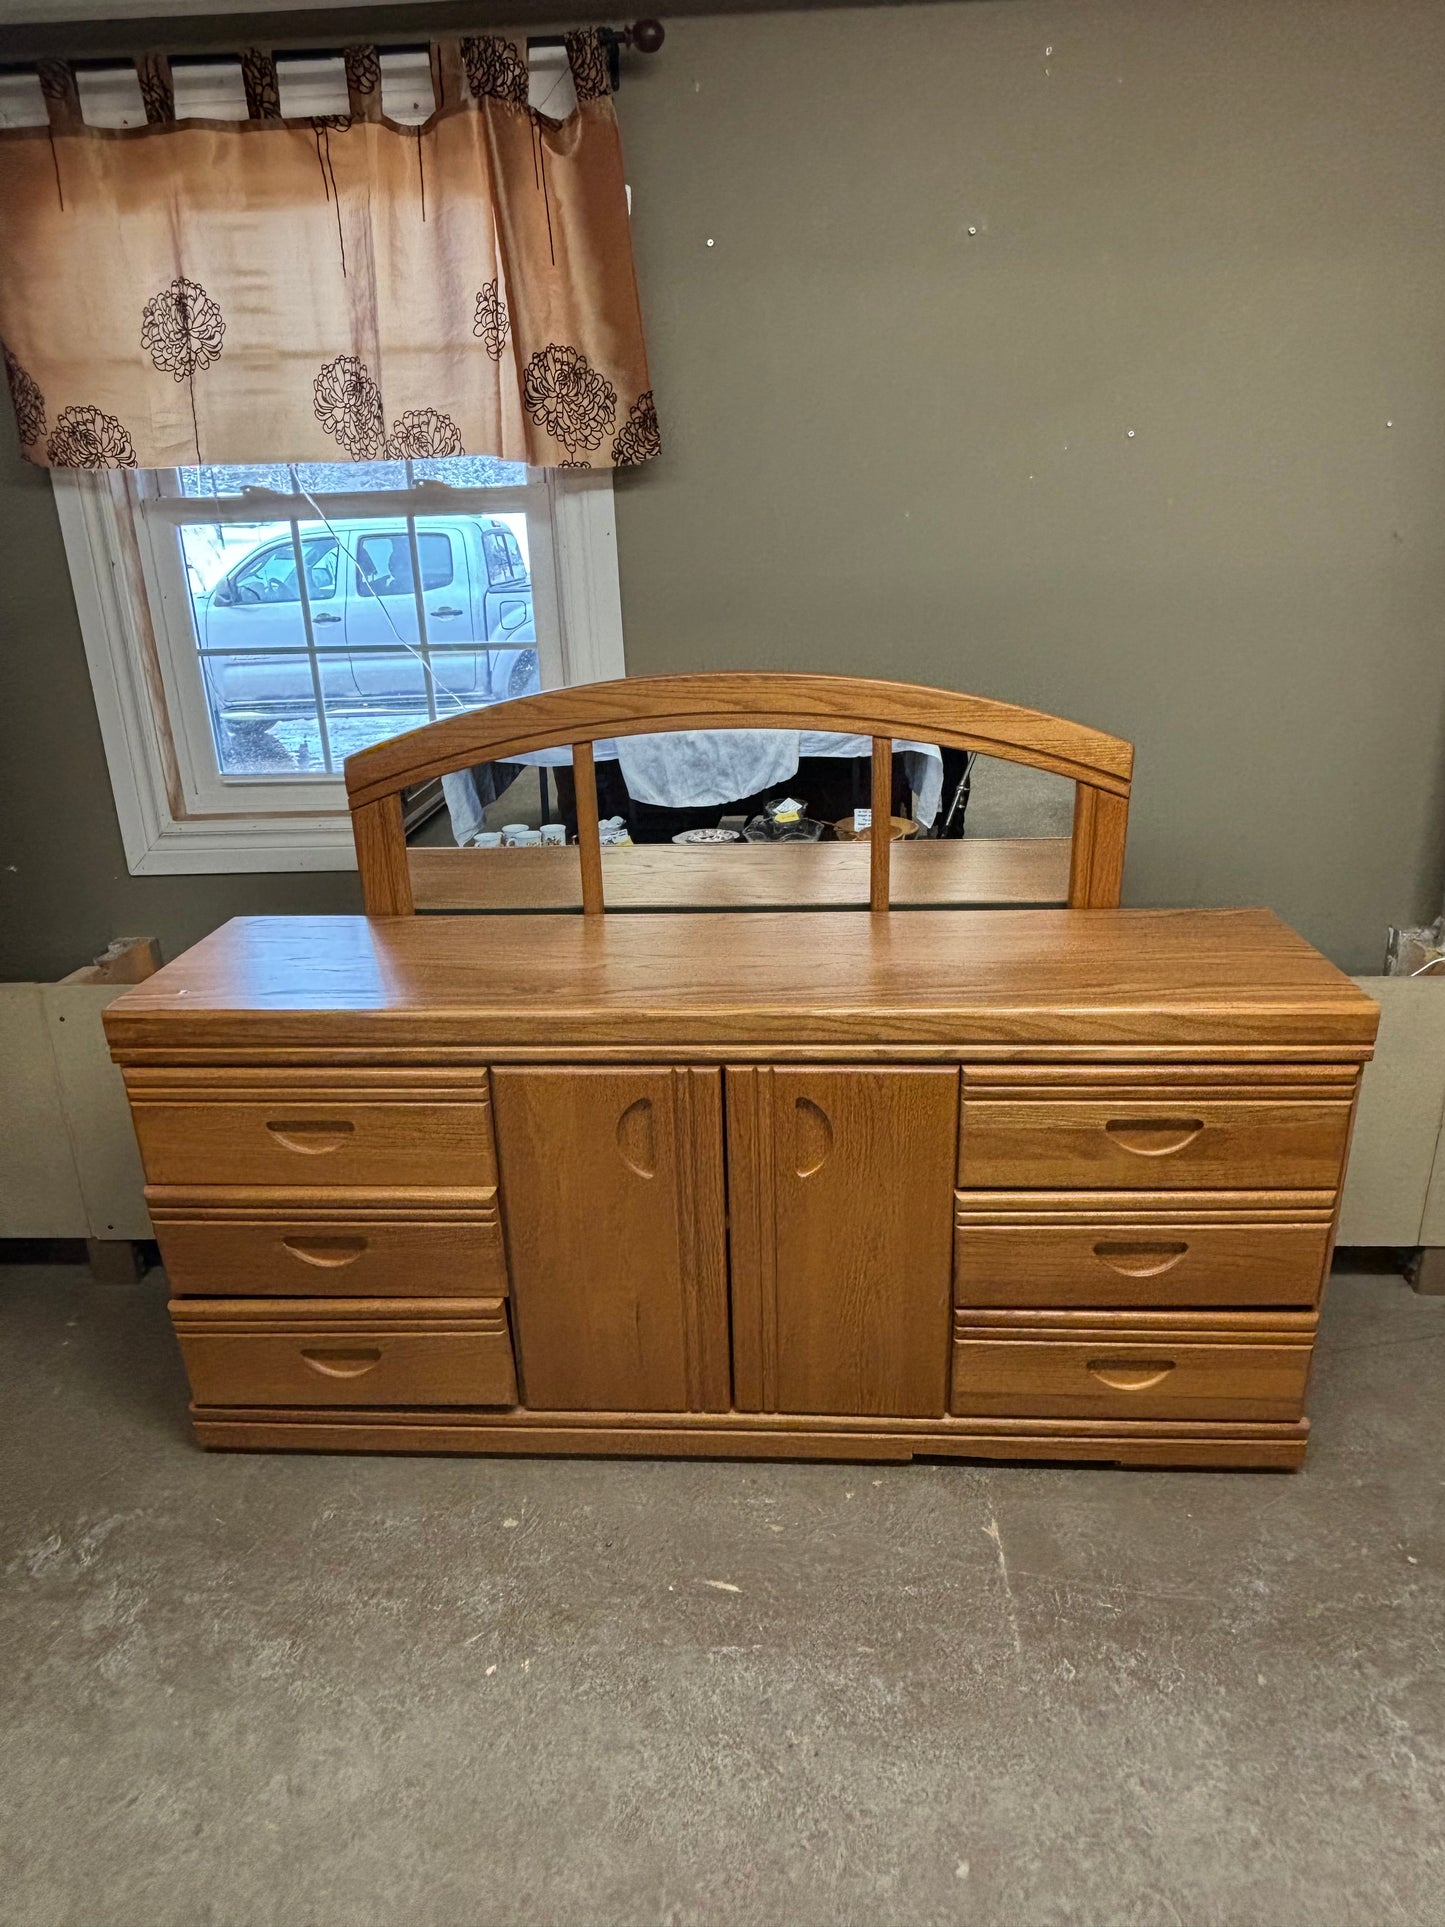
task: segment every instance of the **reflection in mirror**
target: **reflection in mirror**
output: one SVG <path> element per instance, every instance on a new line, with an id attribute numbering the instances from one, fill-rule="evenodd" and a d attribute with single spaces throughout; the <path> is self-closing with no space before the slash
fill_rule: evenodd
<path id="1" fill-rule="evenodd" d="M 401 793 L 403 827 L 408 844 L 447 847 L 452 845 L 448 812 L 440 779 L 433 779 L 405 789 Z"/>
<path id="2" fill-rule="evenodd" d="M 602 900 L 608 909 L 866 909 L 873 887 L 871 738 L 826 732 L 768 730 L 660 733 L 595 741 L 596 838 L 603 844 Z M 888 809 L 892 850 L 881 900 L 901 910 L 936 905 L 963 908 L 1061 904 L 1068 899 L 1074 785 L 1064 778 L 919 742 L 895 742 Z M 440 778 L 447 809 L 409 826 L 414 902 L 422 909 L 573 910 L 584 908 L 572 750 L 563 744 L 451 772 Z"/>
<path id="3" fill-rule="evenodd" d="M 628 841 L 642 845 L 852 841 L 867 837 L 867 813 L 872 807 L 868 740 L 819 732 L 709 731 L 639 737 L 598 744 L 596 760 L 600 817 L 619 823 Z M 1067 838 L 1071 832 L 1074 785 L 1064 778 L 1018 764 L 920 744 L 896 749 L 890 810 L 894 841 Z M 445 780 L 453 840 L 462 847 L 517 826 L 539 831 L 544 823 L 562 823 L 569 842 L 577 835 L 569 750 L 553 748 L 510 763 L 482 765 Z"/>
<path id="4" fill-rule="evenodd" d="M 867 738 L 824 732 L 755 730 L 677 732 L 602 741 L 595 747 L 599 813 L 625 840 L 638 845 L 852 841 L 856 814 L 871 807 L 871 745 Z M 568 749 L 535 752 L 513 763 L 483 765 L 446 782 L 455 841 L 463 846 L 517 824 L 536 829 L 549 821 L 563 824 L 569 841 L 576 835 L 575 797 Z M 944 791 L 942 759 L 934 746 L 919 744 L 898 750 L 889 808 L 899 838 L 937 834 Z"/>
<path id="5" fill-rule="evenodd" d="M 954 835 L 958 814 L 962 814 L 964 835 L 970 839 L 1067 838 L 1071 835 L 1075 785 L 1066 778 L 1028 766 L 977 755 L 970 759 L 964 798 L 949 824 L 947 834 Z M 956 792 L 950 792 L 949 801 L 953 805 Z"/>

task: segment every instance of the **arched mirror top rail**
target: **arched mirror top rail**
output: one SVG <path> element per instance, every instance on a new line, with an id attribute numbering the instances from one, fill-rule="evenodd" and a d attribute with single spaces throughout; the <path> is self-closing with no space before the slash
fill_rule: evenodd
<path id="1" fill-rule="evenodd" d="M 707 672 L 685 675 L 632 678 L 558 689 L 446 718 L 357 753 L 345 761 L 346 784 L 352 809 L 456 770 L 539 750 L 626 735 L 714 729 L 825 729 L 856 735 L 912 738 L 1032 766 L 1127 798 L 1134 756 L 1132 744 L 1086 725 L 994 699 L 880 679 L 783 672 Z"/>
<path id="2" fill-rule="evenodd" d="M 734 729 L 821 729 L 872 740 L 873 795 L 889 795 L 894 738 L 926 741 L 1045 770 L 1076 783 L 1068 900 L 1072 908 L 1114 908 L 1119 902 L 1133 755 L 1132 744 L 1088 726 L 993 699 L 885 680 L 779 672 L 719 672 L 631 679 L 556 690 L 449 717 L 348 757 L 345 774 L 366 911 L 371 915 L 411 914 L 414 907 L 400 803 L 402 791 L 454 771 L 553 748 L 571 747 L 574 765 L 583 911 L 598 914 L 605 908 L 592 746 L 596 741 L 641 734 Z M 890 831 L 888 811 L 875 811 L 870 842 L 869 909 L 889 909 Z"/>

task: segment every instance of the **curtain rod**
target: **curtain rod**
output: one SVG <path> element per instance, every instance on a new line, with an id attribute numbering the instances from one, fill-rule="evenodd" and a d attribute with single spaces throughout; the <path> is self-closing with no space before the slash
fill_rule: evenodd
<path id="1" fill-rule="evenodd" d="M 636 52 L 650 55 L 660 50 L 665 38 L 665 28 L 659 20 L 650 17 L 620 28 L 599 27 L 597 31 L 604 44 L 609 42 Z M 527 42 L 528 49 L 560 47 L 567 43 L 564 35 L 529 36 Z"/>
<path id="2" fill-rule="evenodd" d="M 659 52 L 665 39 L 664 23 L 654 18 L 645 18 L 617 28 L 601 26 L 595 30 L 607 56 L 613 92 L 620 86 L 620 54 L 623 49 L 649 55 Z M 75 69 L 107 69 L 125 61 L 129 56 L 84 56 L 71 59 L 68 64 Z M 212 53 L 183 53 L 170 56 L 172 67 L 203 66 L 225 57 Z M 526 45 L 528 51 L 566 47 L 565 34 L 527 36 Z M 34 72 L 36 59 L 0 62 L 0 76 Z M 284 57 L 302 59 L 334 56 L 335 47 L 320 49 L 284 49 Z M 426 43 L 397 42 L 384 45 L 387 52 L 426 52 Z"/>
<path id="3" fill-rule="evenodd" d="M 653 18 L 646 18 L 620 28 L 600 27 L 594 30 L 606 56 L 610 86 L 613 94 L 619 90 L 621 82 L 621 54 L 623 47 L 650 55 L 657 52 L 663 44 L 666 33 L 661 22 Z M 526 43 L 528 52 L 539 49 L 566 47 L 566 37 L 561 35 L 529 36 Z"/>
<path id="4" fill-rule="evenodd" d="M 601 43 L 649 55 L 659 51 L 665 39 L 665 28 L 659 20 L 648 18 L 618 28 L 599 26 L 595 30 Z M 567 43 L 567 34 L 528 35 L 526 42 L 527 50 L 564 47 Z M 291 58 L 330 57 L 336 50 L 330 46 L 322 48 L 289 48 L 282 50 Z M 388 52 L 425 52 L 428 43 L 421 41 L 380 42 Z M 174 55 L 170 57 L 173 65 L 190 63 L 199 64 L 217 57 L 212 53 Z M 95 62 L 72 61 L 72 65 L 114 63 L 98 58 Z"/>

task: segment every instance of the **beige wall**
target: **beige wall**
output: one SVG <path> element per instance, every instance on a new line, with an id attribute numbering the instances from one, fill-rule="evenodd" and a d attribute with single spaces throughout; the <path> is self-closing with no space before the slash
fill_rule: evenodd
<path id="1" fill-rule="evenodd" d="M 1402 0 L 982 0 L 982 4 L 670 20 L 665 53 L 632 67 L 621 99 L 643 296 L 667 453 L 618 489 L 628 666 L 636 672 L 765 664 L 895 674 L 1050 707 L 1136 739 L 1140 762 L 1126 894 L 1134 903 L 1269 903 L 1349 968 L 1375 967 L 1389 918 L 1431 914 L 1441 890 L 1445 571 L 1445 7 Z M 236 910 L 349 907 L 351 878 L 129 879 L 125 874 L 46 484 L 8 460 L 0 486 L 0 583 L 8 801 L 0 853 L 1 972 L 58 971 L 120 931 L 157 930 L 170 951 Z"/>

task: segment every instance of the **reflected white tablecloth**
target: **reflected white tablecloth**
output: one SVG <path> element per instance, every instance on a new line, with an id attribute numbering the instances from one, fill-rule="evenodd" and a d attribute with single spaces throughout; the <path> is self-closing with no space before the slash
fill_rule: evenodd
<path id="1" fill-rule="evenodd" d="M 696 732 L 714 739 L 702 755 L 690 732 L 622 739 L 599 739 L 594 745 L 594 760 L 620 760 L 629 792 L 641 801 L 676 808 L 705 807 L 786 783 L 796 772 L 800 757 L 855 758 L 871 756 L 871 740 L 866 736 L 816 731 Z M 924 828 L 933 824 L 941 803 L 943 771 L 941 752 L 936 745 L 896 738 L 893 751 L 900 756 L 915 799 L 914 813 Z M 471 771 L 460 771 L 441 779 L 458 845 L 466 844 L 482 826 L 482 806 Z M 562 746 L 508 758 L 509 763 L 563 768 L 573 761 L 570 747 Z"/>

